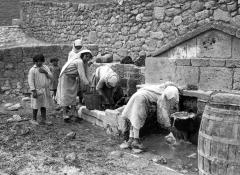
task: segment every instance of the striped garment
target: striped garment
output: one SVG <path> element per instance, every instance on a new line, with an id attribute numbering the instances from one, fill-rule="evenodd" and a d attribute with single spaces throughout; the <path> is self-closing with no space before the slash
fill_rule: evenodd
<path id="1" fill-rule="evenodd" d="M 29 71 L 28 77 L 28 81 L 31 92 L 32 90 L 36 90 L 37 92 L 37 98 L 35 98 L 31 97 L 31 107 L 34 109 L 40 109 L 41 107 L 50 108 L 53 103 L 52 104 L 52 99 L 50 93 L 50 81 L 51 81 L 44 73 L 40 73 L 39 70 L 39 66 L 38 68 L 35 64 Z M 43 65 L 43 68 L 47 71 L 49 76 L 52 78 L 52 74 L 49 68 L 45 65 Z"/>

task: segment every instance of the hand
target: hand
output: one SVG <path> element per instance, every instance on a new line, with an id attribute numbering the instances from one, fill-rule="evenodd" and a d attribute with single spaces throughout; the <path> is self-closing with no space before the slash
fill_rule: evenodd
<path id="1" fill-rule="evenodd" d="M 40 67 L 39 70 L 40 73 L 48 74 L 48 72 L 42 67 Z"/>
<path id="2" fill-rule="evenodd" d="M 37 98 L 37 91 L 36 90 L 32 90 L 32 96 L 33 98 Z"/>

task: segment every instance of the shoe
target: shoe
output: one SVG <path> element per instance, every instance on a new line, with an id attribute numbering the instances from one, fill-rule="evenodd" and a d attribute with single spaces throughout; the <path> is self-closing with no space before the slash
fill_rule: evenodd
<path id="1" fill-rule="evenodd" d="M 34 125 L 39 125 L 39 123 L 35 120 L 30 120 L 30 123 Z"/>
<path id="2" fill-rule="evenodd" d="M 133 138 L 129 138 L 129 140 L 128 141 L 124 141 L 120 146 L 121 149 L 126 149 L 131 148 L 133 140 Z"/>
<path id="3" fill-rule="evenodd" d="M 136 149 L 140 149 L 141 150 L 145 149 L 145 148 L 142 143 L 141 143 L 139 139 L 135 138 L 131 145 L 132 145 L 132 148 Z"/>

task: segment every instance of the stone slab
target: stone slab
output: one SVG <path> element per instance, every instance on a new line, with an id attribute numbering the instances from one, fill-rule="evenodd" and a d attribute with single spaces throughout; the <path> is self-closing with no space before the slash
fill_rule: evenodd
<path id="1" fill-rule="evenodd" d="M 176 66 L 176 69 L 174 75 L 175 73 L 174 79 L 174 83 L 175 81 L 178 85 L 182 86 L 186 86 L 188 84 L 194 85 L 198 85 L 199 69 L 198 67 L 186 66 Z"/>
<path id="2" fill-rule="evenodd" d="M 233 77 L 232 76 L 233 74 L 232 69 L 216 67 L 200 67 L 200 75 L 199 84 L 199 88 L 203 90 L 228 90 L 232 88 L 232 81 Z"/>
<path id="3" fill-rule="evenodd" d="M 224 67 L 226 63 L 226 60 L 222 59 L 210 59 L 209 62 L 209 66 L 214 67 Z"/>
<path id="4" fill-rule="evenodd" d="M 184 96 L 197 97 L 198 99 L 207 101 L 212 93 L 213 93 L 213 91 L 209 91 L 197 90 L 183 90 L 183 94 Z"/>
<path id="5" fill-rule="evenodd" d="M 236 68 L 234 69 L 233 84 L 233 89 L 236 90 L 240 90 L 240 68 Z"/>
<path id="6" fill-rule="evenodd" d="M 226 67 L 231 68 L 233 68 L 240 67 L 240 59 L 228 59 L 230 60 L 226 60 Z"/>
<path id="7" fill-rule="evenodd" d="M 185 58 L 187 59 L 175 59 L 175 62 L 177 66 L 190 66 L 191 64 L 191 59 Z"/>
<path id="8" fill-rule="evenodd" d="M 196 59 L 191 59 L 191 65 L 194 66 L 205 67 L 209 66 L 209 59 L 203 58 L 194 58 Z"/>
<path id="9" fill-rule="evenodd" d="M 175 77 L 175 75 L 174 73 L 176 68 L 175 66 L 175 62 L 173 59 L 158 57 L 148 57 L 146 58 L 145 77 L 145 82 L 148 83 L 160 83 L 168 81 L 173 81 Z"/>
<path id="10" fill-rule="evenodd" d="M 233 37 L 232 46 L 232 59 L 240 59 L 240 39 L 239 38 Z"/>
<path id="11" fill-rule="evenodd" d="M 197 55 L 197 40 L 198 39 L 194 38 L 188 41 L 187 42 L 187 58 L 195 58 Z"/>
<path id="12" fill-rule="evenodd" d="M 198 50 L 197 57 L 202 58 L 222 58 L 224 59 L 231 58 L 231 36 L 225 33 L 216 30 L 212 30 L 205 33 L 204 33 L 197 37 L 197 44 Z"/>

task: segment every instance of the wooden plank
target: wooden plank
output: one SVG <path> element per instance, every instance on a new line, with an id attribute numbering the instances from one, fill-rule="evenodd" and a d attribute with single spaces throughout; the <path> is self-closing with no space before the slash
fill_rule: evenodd
<path id="1" fill-rule="evenodd" d="M 206 158 L 204 158 L 204 168 L 203 168 L 206 173 L 209 174 L 210 172 L 210 168 L 209 164 L 210 166 L 210 161 Z"/>

